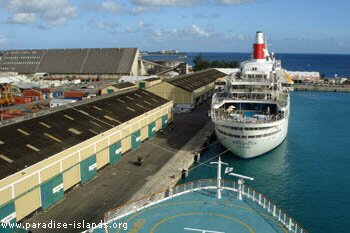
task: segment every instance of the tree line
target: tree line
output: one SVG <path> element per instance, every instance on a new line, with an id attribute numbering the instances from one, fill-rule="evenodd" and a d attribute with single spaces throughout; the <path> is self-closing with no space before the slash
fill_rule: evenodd
<path id="1" fill-rule="evenodd" d="M 193 60 L 194 65 L 193 69 L 195 70 L 193 71 L 197 71 L 209 68 L 238 68 L 239 66 L 239 62 L 234 60 L 230 61 L 220 60 L 209 61 L 209 60 L 203 58 L 202 55 L 197 55 Z"/>

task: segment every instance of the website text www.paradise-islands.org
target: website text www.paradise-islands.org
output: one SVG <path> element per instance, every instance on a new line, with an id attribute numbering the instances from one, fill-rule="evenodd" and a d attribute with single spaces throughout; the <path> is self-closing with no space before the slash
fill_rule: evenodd
<path id="1" fill-rule="evenodd" d="M 48 221 L 50 222 L 32 223 L 1 223 L 1 228 L 9 229 L 18 228 L 30 230 L 37 229 L 82 229 L 82 230 L 94 228 L 107 229 L 107 228 L 112 229 L 120 229 L 127 230 L 128 228 L 128 223 L 120 223 L 114 222 L 109 224 L 105 223 L 102 221 L 98 223 L 93 223 L 85 222 L 85 220 L 81 221 L 82 222 L 75 221 L 71 223 L 61 222 L 57 222 L 53 220 Z"/>

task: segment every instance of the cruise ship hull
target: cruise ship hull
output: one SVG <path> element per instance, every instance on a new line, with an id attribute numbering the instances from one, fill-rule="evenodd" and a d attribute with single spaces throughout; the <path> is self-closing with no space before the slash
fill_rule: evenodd
<path id="1" fill-rule="evenodd" d="M 245 159 L 252 158 L 262 155 L 270 151 L 278 146 L 283 142 L 286 137 L 288 130 L 288 117 L 281 120 L 271 123 L 256 125 L 254 129 L 265 128 L 268 129 L 256 130 L 234 130 L 231 128 L 243 128 L 241 129 L 247 128 L 251 129 L 252 125 L 235 123 L 230 124 L 226 122 L 215 122 L 215 129 L 217 137 L 221 144 L 228 149 L 235 155 Z"/>

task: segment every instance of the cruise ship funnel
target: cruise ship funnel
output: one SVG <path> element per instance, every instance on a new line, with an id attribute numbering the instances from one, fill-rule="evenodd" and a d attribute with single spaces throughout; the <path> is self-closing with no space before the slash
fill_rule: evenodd
<path id="1" fill-rule="evenodd" d="M 263 32 L 259 31 L 256 34 L 256 42 L 253 47 L 253 59 L 257 60 L 261 60 L 265 58 L 265 51 L 266 47 L 264 39 L 264 35 Z"/>

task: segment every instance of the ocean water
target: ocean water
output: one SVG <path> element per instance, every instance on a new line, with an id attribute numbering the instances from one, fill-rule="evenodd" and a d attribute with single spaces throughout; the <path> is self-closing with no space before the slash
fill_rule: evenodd
<path id="1" fill-rule="evenodd" d="M 245 160 L 238 158 L 228 152 L 222 156 L 223 161 L 233 166 L 235 172 L 255 177 L 255 181 L 249 183 L 254 188 L 265 195 L 298 221 L 311 233 L 348 233 L 350 228 L 350 222 L 348 218 L 350 211 L 350 93 L 296 92 L 292 92 L 291 97 L 291 116 L 289 124 L 289 131 L 286 139 L 279 147 L 264 155 L 253 159 Z M 189 177 L 180 182 L 186 182 L 198 179 L 216 177 L 216 169 L 208 163 L 191 171 Z M 226 150 L 218 143 L 211 146 L 201 157 L 201 161 L 205 161 Z M 224 176 L 225 179 L 233 179 L 228 176 Z"/>
<path id="2" fill-rule="evenodd" d="M 336 73 L 340 77 L 350 77 L 350 55 L 341 55 L 319 54 L 294 54 L 276 53 L 276 58 L 282 60 L 282 66 L 286 69 L 292 71 L 315 71 L 319 72 L 327 77 L 334 77 Z M 211 61 L 216 60 L 231 60 L 244 61 L 250 59 L 251 54 L 247 53 L 187 53 L 187 57 L 185 60 L 188 64 L 193 65 L 193 58 L 197 55 L 201 54 L 204 58 Z M 164 60 L 177 58 L 177 56 L 145 56 L 146 59 L 155 60 Z"/>

